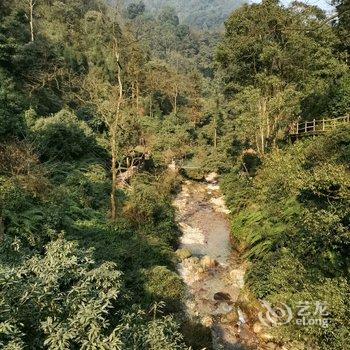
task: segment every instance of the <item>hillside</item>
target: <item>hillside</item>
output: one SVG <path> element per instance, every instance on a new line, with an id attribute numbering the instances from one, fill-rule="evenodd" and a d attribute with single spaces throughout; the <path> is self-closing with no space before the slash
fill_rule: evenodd
<path id="1" fill-rule="evenodd" d="M 235 9 L 246 2 L 243 0 L 144 0 L 147 9 L 154 13 L 167 6 L 173 7 L 179 15 L 180 20 L 184 23 L 196 26 L 202 28 L 211 28 L 220 26 L 228 15 Z M 127 0 L 126 5 L 136 1 L 133 0 Z"/>
<path id="2" fill-rule="evenodd" d="M 241 6 L 231 13 L 222 25 L 222 19 L 238 1 L 180 0 L 0 0 L 0 350 L 235 350 L 350 350 L 350 35 L 350 0 L 333 0 L 338 18 L 326 15 L 322 10 L 299 1 L 285 7 L 285 2 L 272 0 Z"/>

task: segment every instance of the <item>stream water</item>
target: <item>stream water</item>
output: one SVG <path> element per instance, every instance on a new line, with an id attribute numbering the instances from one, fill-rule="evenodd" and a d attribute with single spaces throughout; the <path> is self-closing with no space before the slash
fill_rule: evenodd
<path id="1" fill-rule="evenodd" d="M 177 221 L 182 231 L 180 251 L 188 254 L 178 265 L 178 271 L 187 285 L 187 296 L 185 306 L 188 316 L 193 320 L 211 329 L 214 350 L 249 349 L 266 349 L 259 345 L 259 340 L 248 323 L 246 316 L 240 308 L 237 302 L 240 292 L 244 285 L 244 277 L 246 269 L 245 263 L 240 261 L 238 254 L 232 250 L 230 239 L 230 229 L 227 209 L 218 185 L 213 181 L 205 183 L 185 182 L 181 191 L 174 200 L 174 204 L 177 209 Z M 191 257 L 187 256 L 190 251 Z"/>

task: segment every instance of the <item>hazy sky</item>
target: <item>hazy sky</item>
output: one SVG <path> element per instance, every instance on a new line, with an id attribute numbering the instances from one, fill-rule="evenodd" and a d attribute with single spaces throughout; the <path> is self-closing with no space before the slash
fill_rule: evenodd
<path id="1" fill-rule="evenodd" d="M 328 10 L 326 11 L 330 11 L 332 10 L 332 6 L 330 4 L 329 6 L 330 0 L 305 0 L 302 2 L 304 2 L 311 5 L 316 5 L 323 9 Z M 283 3 L 287 5 L 293 1 L 289 0 L 282 0 L 282 4 Z M 259 0 L 255 0 L 252 2 L 260 2 Z"/>

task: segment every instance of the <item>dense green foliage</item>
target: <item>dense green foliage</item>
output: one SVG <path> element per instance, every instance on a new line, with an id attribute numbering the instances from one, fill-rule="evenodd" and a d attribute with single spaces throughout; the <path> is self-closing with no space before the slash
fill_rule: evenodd
<path id="1" fill-rule="evenodd" d="M 344 125 L 333 131 L 316 137 L 297 140 L 288 138 L 286 134 L 292 122 L 300 119 L 305 120 L 343 116 L 349 114 L 349 70 L 346 51 L 346 41 L 340 42 L 346 26 L 346 15 L 342 12 L 347 1 L 338 3 L 339 21 L 331 27 L 319 9 L 296 3 L 288 8 L 281 7 L 277 1 L 264 1 L 259 5 L 245 6 L 233 13 L 226 23 L 226 34 L 218 50 L 218 59 L 225 84 L 226 120 L 231 126 L 229 132 L 236 141 L 236 151 L 233 163 L 222 180 L 222 186 L 232 213 L 232 233 L 236 244 L 250 262 L 246 282 L 257 298 L 268 300 L 272 303 L 284 303 L 290 306 L 296 316 L 300 302 L 310 305 L 321 302 L 327 306 L 329 322 L 328 328 L 317 325 L 297 325 L 294 321 L 275 329 L 275 335 L 284 339 L 302 341 L 308 349 L 348 349 L 349 330 L 348 326 L 349 318 L 350 267 L 349 263 L 350 235 L 350 168 L 350 127 Z"/>
<path id="2" fill-rule="evenodd" d="M 183 349 L 181 338 L 176 326 L 171 317 L 149 320 L 141 310 L 135 309 L 125 313 L 121 308 L 122 303 L 128 300 L 122 285 L 122 275 L 113 263 L 104 263 L 98 266 L 94 265 L 91 252 L 78 249 L 76 245 L 60 238 L 47 245 L 44 257 L 34 256 L 21 266 L 17 268 L 1 270 L 0 278 L 1 284 L 5 287 L 2 291 L 0 332 L 2 348 L 7 349 L 37 348 L 60 349 L 76 348 L 83 349 L 133 349 L 137 348 L 158 349 Z M 111 318 L 108 311 L 113 308 L 120 311 Z"/>
<path id="3" fill-rule="evenodd" d="M 348 254 L 350 242 L 349 226 L 350 180 L 349 174 L 350 146 L 350 128 L 317 139 L 298 142 L 281 150 L 272 152 L 253 178 L 235 171 L 227 175 L 223 183 L 225 189 L 232 198 L 228 197 L 233 214 L 232 233 L 253 263 L 248 276 L 248 283 L 259 298 L 267 298 L 272 301 L 284 302 L 296 308 L 297 302 L 306 300 L 310 302 L 321 300 L 327 303 L 331 319 L 330 325 L 325 329 L 319 326 L 299 327 L 289 325 L 283 332 L 294 339 L 299 339 L 318 344 L 321 349 L 344 349 L 349 337 L 348 320 L 350 316 L 348 303 L 350 263 Z"/>
<path id="4" fill-rule="evenodd" d="M 160 85 L 154 80 L 166 72 L 172 72 L 175 85 L 180 83 L 180 75 L 172 59 L 187 60 L 191 66 L 183 73 L 188 82 L 184 88 L 188 93 L 191 76 L 199 73 L 187 50 L 195 39 L 189 35 L 189 28 L 168 25 L 165 17 L 154 24 L 149 17 L 144 24 L 130 22 L 109 6 L 93 0 L 85 2 L 71 0 L 65 3 L 40 1 L 34 2 L 7 1 L 1 3 L 0 55 L 0 189 L 1 291 L 0 347 L 6 349 L 70 348 L 75 349 L 187 349 L 177 321 L 169 314 L 180 310 L 184 284 L 175 272 L 178 232 L 171 203 L 171 195 L 178 182 L 177 176 L 165 170 L 172 151 L 165 157 L 155 142 L 155 135 L 162 129 L 171 136 L 174 125 L 163 119 L 164 114 L 192 108 L 196 96 L 182 99 L 183 90 L 177 92 L 173 86 Z M 176 52 L 163 52 L 150 37 L 140 45 L 134 42 L 138 26 L 147 25 L 154 31 L 167 29 L 171 38 L 189 36 L 188 43 L 177 41 Z M 124 85 L 123 115 L 119 114 L 115 101 L 120 83 Z M 111 202 L 110 195 L 112 184 L 115 190 L 116 217 L 111 220 Z M 140 120 L 151 100 L 152 120 Z M 182 116 L 184 137 L 189 138 L 185 124 L 188 119 Z M 30 23 L 30 7 L 33 3 L 33 32 Z M 111 175 L 116 167 L 118 177 L 114 183 Z M 111 168 L 111 159 L 114 155 L 116 164 Z M 160 126 L 155 130 L 151 127 L 155 123 Z M 119 77 L 118 66 L 123 66 Z"/>

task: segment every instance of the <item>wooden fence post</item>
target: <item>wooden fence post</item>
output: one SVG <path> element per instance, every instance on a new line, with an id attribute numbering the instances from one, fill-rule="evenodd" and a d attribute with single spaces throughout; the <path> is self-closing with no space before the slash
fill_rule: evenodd
<path id="1" fill-rule="evenodd" d="M 336 129 L 338 125 L 339 126 L 345 123 L 350 123 L 350 114 L 348 114 L 342 117 L 326 119 L 324 118 L 321 120 L 312 119 L 314 120 L 309 122 L 308 121 L 297 123 L 299 122 L 293 123 L 293 124 L 289 132 L 290 133 L 296 135 L 298 135 L 304 133 L 308 133 L 310 127 L 310 134 L 312 131 L 315 135 L 317 131 L 321 131 L 325 133 L 326 129 L 328 130 Z M 321 128 L 321 124 L 319 123 L 322 123 L 322 131 Z M 329 125 L 329 128 L 327 129 L 327 125 Z"/>

